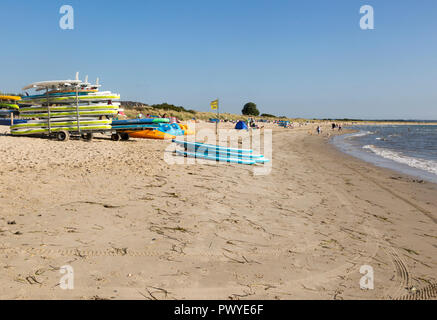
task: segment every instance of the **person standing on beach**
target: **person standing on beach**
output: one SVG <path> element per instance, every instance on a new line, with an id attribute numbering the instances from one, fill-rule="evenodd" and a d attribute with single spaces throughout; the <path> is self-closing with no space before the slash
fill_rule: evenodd
<path id="1" fill-rule="evenodd" d="M 320 134 L 321 134 L 322 130 L 320 126 L 318 126 L 317 129 L 317 133 Z"/>

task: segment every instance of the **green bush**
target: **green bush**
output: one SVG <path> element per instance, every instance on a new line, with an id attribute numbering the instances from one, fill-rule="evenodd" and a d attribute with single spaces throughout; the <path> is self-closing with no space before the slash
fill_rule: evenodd
<path id="1" fill-rule="evenodd" d="M 166 103 L 162 103 L 160 104 L 155 104 L 151 106 L 152 108 L 157 109 L 168 111 L 183 112 L 188 112 L 193 113 L 181 106 L 177 106 Z"/>
<path id="2" fill-rule="evenodd" d="M 139 102 L 127 101 L 123 101 L 121 102 L 123 106 L 124 107 L 128 109 L 134 109 L 141 112 L 147 110 L 145 109 L 152 108 L 158 110 L 170 111 L 181 112 L 187 112 L 193 114 L 197 112 L 193 110 L 188 110 L 181 106 L 177 106 L 170 104 L 166 103 L 156 104 L 150 106 L 146 104 Z"/>
<path id="3" fill-rule="evenodd" d="M 269 114 L 265 113 L 263 113 L 262 112 L 261 117 L 269 117 L 276 118 L 276 116 L 274 115 Z"/>
<path id="4" fill-rule="evenodd" d="M 242 114 L 244 115 L 253 116 L 258 116 L 260 113 L 258 109 L 257 108 L 256 104 L 252 102 L 249 102 L 245 104 L 242 110 Z"/>

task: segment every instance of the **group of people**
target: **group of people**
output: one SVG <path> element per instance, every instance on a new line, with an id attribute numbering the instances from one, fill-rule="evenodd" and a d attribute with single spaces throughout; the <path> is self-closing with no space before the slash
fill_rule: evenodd
<path id="1" fill-rule="evenodd" d="M 248 121 L 249 127 L 254 128 L 258 128 L 258 127 L 255 122 L 255 119 L 251 117 L 248 119 Z"/>
<path id="2" fill-rule="evenodd" d="M 141 112 L 136 116 L 138 119 L 142 119 L 144 116 Z M 169 118 L 165 112 L 164 115 L 160 116 L 162 115 L 158 116 L 161 118 Z M 153 116 L 150 114 L 148 114 L 144 117 L 146 118 L 150 118 Z"/>
<path id="3" fill-rule="evenodd" d="M 342 125 L 340 124 L 332 123 L 332 130 L 338 129 L 338 131 L 342 131 Z M 318 128 L 316 129 L 318 134 L 321 134 L 322 132 L 322 128 L 320 125 L 316 127 Z"/>
<path id="4" fill-rule="evenodd" d="M 332 130 L 335 130 L 337 127 L 339 132 L 340 131 L 342 130 L 342 125 L 340 124 L 332 123 Z"/>

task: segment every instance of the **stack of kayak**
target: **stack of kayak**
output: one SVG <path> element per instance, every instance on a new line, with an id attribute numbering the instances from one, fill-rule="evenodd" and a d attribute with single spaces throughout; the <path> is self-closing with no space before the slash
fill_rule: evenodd
<path id="1" fill-rule="evenodd" d="M 165 118 L 148 118 L 146 119 L 120 120 L 114 120 L 112 124 L 112 128 L 118 132 L 122 132 L 129 135 L 129 137 L 135 138 L 158 139 L 173 139 L 177 136 L 185 135 L 185 130 L 181 128 L 181 125 L 174 123 L 169 124 L 169 119 Z"/>
<path id="2" fill-rule="evenodd" d="M 21 99 L 22 98 L 18 96 L 8 95 L 0 95 L 0 125 L 10 125 L 11 123 L 11 115 L 18 115 L 19 105 L 17 104 Z M 21 122 L 26 122 L 22 120 L 15 120 L 14 122 L 16 123 Z"/>
<path id="3" fill-rule="evenodd" d="M 134 130 L 138 129 L 139 130 L 152 129 L 158 127 L 159 127 L 160 124 L 169 122 L 169 119 L 163 118 L 146 118 L 145 119 L 141 119 L 119 120 L 113 120 L 112 124 L 112 128 L 115 130 Z"/>
<path id="4" fill-rule="evenodd" d="M 232 163 L 244 164 L 253 165 L 251 164 L 270 162 L 262 155 L 254 154 L 252 149 L 229 148 L 216 145 L 193 142 L 180 141 L 173 139 L 172 142 L 184 149 L 182 150 L 175 150 L 176 155 L 187 157 L 197 158 Z"/>
<path id="5" fill-rule="evenodd" d="M 112 129 L 117 132 L 111 135 L 112 140 L 120 140 L 118 139 L 126 140 L 130 137 L 134 137 L 145 138 L 143 132 L 154 132 L 158 130 L 162 125 L 166 125 L 169 121 L 169 119 L 163 118 L 147 118 L 143 119 L 117 120 L 113 120 L 112 125 Z"/>
<path id="6" fill-rule="evenodd" d="M 10 128 L 13 135 L 24 135 L 43 134 L 61 132 L 68 134 L 72 132 L 86 133 L 92 136 L 92 132 L 99 132 L 111 130 L 111 126 L 112 118 L 118 114 L 120 106 L 120 102 L 114 102 L 114 100 L 120 100 L 120 95 L 107 91 L 99 91 L 100 84 L 93 85 L 76 79 L 77 80 L 46 81 L 34 83 L 23 88 L 23 90 L 35 89 L 37 91 L 44 91 L 44 93 L 24 96 L 20 102 L 20 117 L 30 119 L 27 123 L 15 125 Z"/>
<path id="7" fill-rule="evenodd" d="M 120 95 L 113 93 L 110 91 L 99 91 L 100 84 L 93 85 L 87 82 L 83 82 L 79 80 L 64 80 L 60 81 L 46 81 L 34 83 L 22 89 L 26 90 L 34 88 L 38 91 L 46 90 L 41 94 L 23 96 L 20 104 L 27 105 L 46 104 L 48 100 L 50 104 L 59 104 L 63 105 L 67 104 L 76 104 L 76 102 L 88 104 L 98 102 L 103 102 L 116 100 L 120 100 Z"/>
<path id="8" fill-rule="evenodd" d="M 17 102 L 21 100 L 21 97 L 17 96 L 5 95 L 0 95 L 0 110 L 18 110 L 19 108 Z"/>

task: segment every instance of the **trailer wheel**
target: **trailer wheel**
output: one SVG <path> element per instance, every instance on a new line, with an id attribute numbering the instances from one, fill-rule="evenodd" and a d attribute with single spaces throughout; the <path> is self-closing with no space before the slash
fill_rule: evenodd
<path id="1" fill-rule="evenodd" d="M 82 138 L 88 141 L 90 141 L 94 138 L 94 134 L 92 132 L 88 132 L 88 133 L 82 135 Z"/>
<path id="2" fill-rule="evenodd" d="M 120 136 L 118 133 L 113 133 L 111 136 L 111 140 L 115 141 L 119 141 L 121 137 Z"/>
<path id="3" fill-rule="evenodd" d="M 129 140 L 129 134 L 127 133 L 120 133 L 121 140 L 125 141 Z"/>
<path id="4" fill-rule="evenodd" d="M 68 141 L 70 137 L 70 135 L 68 131 L 61 131 L 56 134 L 56 137 L 59 142 L 60 141 Z"/>

